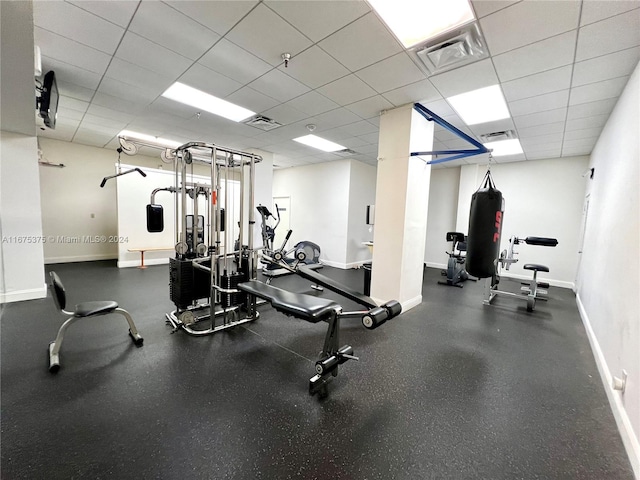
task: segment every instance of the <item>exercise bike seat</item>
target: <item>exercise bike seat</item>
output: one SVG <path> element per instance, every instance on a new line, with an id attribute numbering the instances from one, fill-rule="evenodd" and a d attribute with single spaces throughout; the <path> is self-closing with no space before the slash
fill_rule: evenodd
<path id="1" fill-rule="evenodd" d="M 337 310 L 341 308 L 340 305 L 330 300 L 309 295 L 287 291 L 264 283 L 256 280 L 252 280 L 238 284 L 238 289 L 244 292 L 269 301 L 274 309 L 283 313 L 314 323 L 327 319 Z"/>
<path id="2" fill-rule="evenodd" d="M 538 264 L 525 264 L 523 268 L 527 270 L 539 271 L 544 272 L 549 272 L 549 268 L 546 266 Z"/>

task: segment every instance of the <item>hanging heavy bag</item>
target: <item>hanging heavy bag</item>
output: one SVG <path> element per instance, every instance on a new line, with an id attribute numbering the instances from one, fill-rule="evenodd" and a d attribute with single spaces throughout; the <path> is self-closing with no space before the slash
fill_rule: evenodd
<path id="1" fill-rule="evenodd" d="M 492 277 L 496 272 L 496 263 L 499 253 L 504 207 L 504 200 L 500 191 L 496 189 L 490 171 L 488 170 L 479 188 L 472 196 L 470 211 L 466 260 L 466 272 L 478 278 Z"/>

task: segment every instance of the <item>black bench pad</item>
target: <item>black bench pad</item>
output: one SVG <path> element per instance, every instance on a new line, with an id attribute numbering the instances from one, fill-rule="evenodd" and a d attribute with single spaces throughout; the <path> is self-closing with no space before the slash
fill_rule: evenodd
<path id="1" fill-rule="evenodd" d="M 549 272 L 549 268 L 546 266 L 538 264 L 525 264 L 523 268 L 527 270 L 534 270 L 544 272 Z"/>
<path id="2" fill-rule="evenodd" d="M 270 302 L 273 308 L 283 313 L 297 317 L 313 323 L 317 323 L 330 317 L 335 310 L 341 308 L 340 305 L 330 300 L 309 295 L 291 292 L 272 286 L 256 280 L 251 280 L 239 284 L 238 289 L 247 293 L 266 300 Z"/>
<path id="3" fill-rule="evenodd" d="M 307 266 L 300 265 L 295 272 L 299 275 L 304 278 L 329 289 L 353 301 L 370 309 L 377 307 L 377 304 L 369 297 L 364 295 L 357 291 L 353 290 L 342 284 L 332 279 L 313 270 Z"/>
<path id="4" fill-rule="evenodd" d="M 529 245 L 544 246 L 554 247 L 558 245 L 558 241 L 554 238 L 542 237 L 527 237 L 524 242 Z"/>

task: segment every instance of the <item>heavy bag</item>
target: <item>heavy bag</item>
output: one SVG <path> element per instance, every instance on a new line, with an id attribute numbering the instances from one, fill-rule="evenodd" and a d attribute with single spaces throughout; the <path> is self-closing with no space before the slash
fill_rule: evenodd
<path id="1" fill-rule="evenodd" d="M 504 200 L 500 191 L 496 189 L 489 170 L 487 172 L 480 187 L 472 196 L 469 221 L 466 260 L 466 272 L 478 278 L 492 277 L 496 272 L 496 260 L 499 254 L 504 207 Z"/>

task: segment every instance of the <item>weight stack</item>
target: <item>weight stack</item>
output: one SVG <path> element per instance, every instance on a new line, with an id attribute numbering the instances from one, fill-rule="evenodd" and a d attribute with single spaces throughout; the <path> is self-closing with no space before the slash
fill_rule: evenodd
<path id="1" fill-rule="evenodd" d="M 184 310 L 196 300 L 202 298 L 208 298 L 210 289 L 210 278 L 207 273 L 193 268 L 191 260 L 183 260 L 170 258 L 170 299 L 180 310 Z"/>
<path id="2" fill-rule="evenodd" d="M 221 284 L 222 289 L 237 289 L 238 284 L 243 281 L 243 275 L 237 272 L 229 274 L 223 274 L 220 278 Z M 242 303 L 241 294 L 240 292 L 236 293 L 223 293 L 221 296 L 221 306 L 224 308 L 228 308 Z"/>

